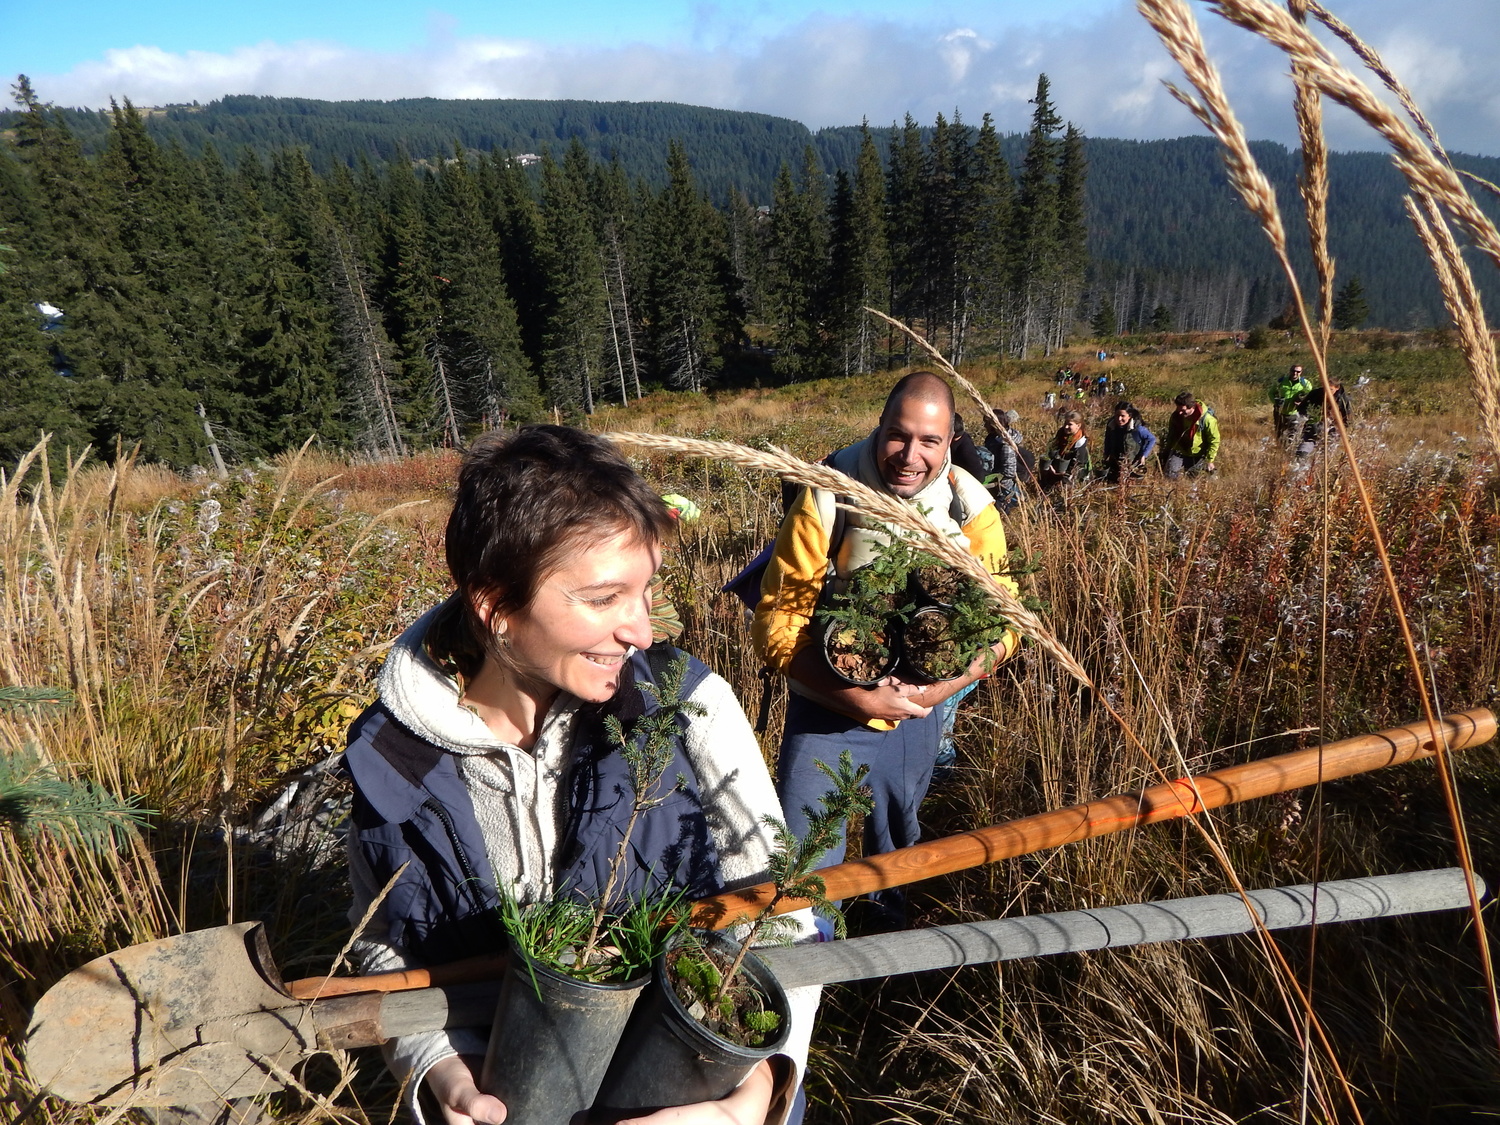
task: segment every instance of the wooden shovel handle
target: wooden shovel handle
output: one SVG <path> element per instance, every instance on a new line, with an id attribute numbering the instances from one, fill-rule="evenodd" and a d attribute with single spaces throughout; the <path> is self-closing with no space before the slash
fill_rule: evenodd
<path id="1" fill-rule="evenodd" d="M 828 898 L 835 900 L 910 883 L 1100 835 L 1112 833 L 1433 755 L 1435 751 L 1425 721 L 1180 779 L 1168 783 L 995 825 L 820 870 Z M 504 969 L 506 958 L 489 955 L 423 969 L 355 977 L 325 977 L 294 981 L 288 987 L 294 997 L 305 1000 L 368 991 L 397 991 L 496 979 Z M 758 914 L 775 894 L 772 884 L 762 884 L 694 902 L 692 925 L 720 929 Z M 1440 718 L 1439 733 L 1451 752 L 1471 748 L 1489 741 L 1497 733 L 1497 717 L 1486 709 L 1477 709 Z M 806 902 L 787 899 L 777 905 L 777 914 L 801 908 Z"/>
<path id="2" fill-rule="evenodd" d="M 287 983 L 287 989 L 294 998 L 301 1000 L 314 1000 L 365 992 L 392 992 L 445 986 L 496 979 L 502 974 L 508 962 L 504 955 L 484 955 L 431 967 L 349 977 L 326 976 L 298 980 Z"/>

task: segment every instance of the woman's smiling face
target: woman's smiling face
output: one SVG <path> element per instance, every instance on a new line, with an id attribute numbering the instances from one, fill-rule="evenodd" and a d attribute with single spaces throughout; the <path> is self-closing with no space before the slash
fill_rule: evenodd
<path id="1" fill-rule="evenodd" d="M 500 631 L 514 667 L 527 679 L 559 689 L 590 703 L 610 700 L 618 688 L 624 664 L 633 649 L 649 647 L 653 639 L 649 618 L 651 581 L 661 563 L 660 545 L 643 543 L 632 534 L 623 531 L 581 547 L 568 561 L 543 578 L 530 605 L 491 626 Z"/>

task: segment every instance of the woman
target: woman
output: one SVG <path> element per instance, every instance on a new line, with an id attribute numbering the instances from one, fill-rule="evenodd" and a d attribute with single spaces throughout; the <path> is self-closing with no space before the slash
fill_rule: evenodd
<path id="1" fill-rule="evenodd" d="M 628 774 L 604 731 L 607 716 L 629 723 L 654 705 L 635 685 L 655 679 L 665 661 L 651 646 L 650 587 L 671 520 L 666 506 L 607 441 L 566 427 L 538 426 L 481 439 L 465 457 L 446 535 L 446 557 L 457 592 L 402 633 L 379 674 L 379 700 L 352 725 L 345 763 L 355 785 L 350 854 L 355 920 L 384 892 L 357 951 L 364 972 L 444 962 L 492 950 L 500 940 L 494 910 L 503 889 L 524 903 L 601 888 L 629 813 Z M 693 898 L 764 880 L 772 841 L 761 817 L 782 815 L 755 738 L 728 685 L 692 658 L 682 694 L 692 703 L 667 774 L 684 778 L 678 792 L 637 822 L 622 896 L 681 887 Z M 418 1122 L 417 1092 L 425 1088 L 449 1125 L 503 1121 L 505 1106 L 476 1087 L 487 1027 L 402 1036 L 387 1046 L 387 1061 L 406 1087 Z M 792 1044 L 721 1102 L 661 1111 L 661 1120 L 743 1123 L 784 1120 L 800 1077 L 817 993 L 815 988 L 792 990 Z"/>
<path id="2" fill-rule="evenodd" d="M 1139 410 L 1127 401 L 1116 402 L 1113 416 L 1106 427 L 1103 442 L 1103 460 L 1104 478 L 1110 483 L 1118 483 L 1126 476 L 1140 476 L 1144 474 L 1147 459 L 1156 447 L 1157 439 L 1143 422 Z"/>
<path id="3" fill-rule="evenodd" d="M 1061 425 L 1050 444 L 1046 455 L 1038 470 L 1039 480 L 1044 490 L 1051 490 L 1065 482 L 1075 483 L 1086 480 L 1091 471 L 1091 456 L 1081 414 L 1076 411 L 1067 411 L 1060 416 Z"/>

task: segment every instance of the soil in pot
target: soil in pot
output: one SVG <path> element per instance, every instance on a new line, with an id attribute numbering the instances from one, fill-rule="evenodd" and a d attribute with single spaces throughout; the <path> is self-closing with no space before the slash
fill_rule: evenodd
<path id="1" fill-rule="evenodd" d="M 914 595 L 920 604 L 931 604 L 950 606 L 958 602 L 964 591 L 966 584 L 973 581 L 968 576 L 950 567 L 942 565 L 924 565 L 913 570 L 910 577 Z"/>
<path id="2" fill-rule="evenodd" d="M 752 954 L 745 958 L 726 1010 L 709 1011 L 692 980 L 702 972 L 701 966 L 685 964 L 683 958 L 698 958 L 678 946 L 664 954 L 617 1050 L 594 1108 L 618 1112 L 660 1108 L 716 1100 L 730 1094 L 759 1062 L 783 1049 L 790 1032 L 790 1014 L 784 990 L 769 969 Z M 737 946 L 717 935 L 708 941 L 706 957 L 720 974 L 733 962 Z M 764 1016 L 774 1012 L 774 1021 Z"/>
<path id="3" fill-rule="evenodd" d="M 829 668 L 838 676 L 853 686 L 872 686 L 889 673 L 895 662 L 890 625 L 881 633 L 871 633 L 837 621 L 826 621 L 822 635 L 822 650 Z"/>
<path id="4" fill-rule="evenodd" d="M 504 977 L 479 1088 L 498 1097 L 508 1108 L 508 1120 L 527 1125 L 567 1125 L 575 1114 L 588 1109 L 595 1099 L 612 1056 L 649 976 L 622 983 L 594 983 L 575 979 L 554 968 L 533 962 L 514 952 L 514 961 Z"/>
<path id="5" fill-rule="evenodd" d="M 953 635 L 950 611 L 935 607 L 925 607 L 914 614 L 906 626 L 903 635 L 903 655 L 906 674 L 916 682 L 936 682 L 960 676 L 967 670 L 968 662 L 959 640 Z"/>

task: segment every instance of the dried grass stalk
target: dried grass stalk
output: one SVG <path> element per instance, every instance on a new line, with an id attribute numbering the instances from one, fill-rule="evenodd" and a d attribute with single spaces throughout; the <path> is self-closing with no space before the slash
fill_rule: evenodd
<path id="1" fill-rule="evenodd" d="M 1386 65 L 1377 51 L 1366 43 L 1350 28 L 1315 0 L 1292 0 L 1295 12 L 1299 7 L 1303 13 L 1312 15 L 1346 44 L 1367 68 L 1377 75 L 1385 86 L 1399 101 L 1403 109 L 1418 127 L 1435 151 L 1446 154 L 1434 128 L 1425 116 L 1406 87 Z"/>
<path id="2" fill-rule="evenodd" d="M 1466 230 L 1478 246 L 1500 267 L 1500 232 L 1463 188 L 1459 175 L 1424 142 L 1415 131 L 1342 64 L 1309 31 L 1286 12 L 1262 0 L 1211 0 L 1210 6 L 1227 20 L 1256 33 L 1283 50 L 1325 94 L 1352 111 L 1383 136 L 1396 152 L 1395 164 L 1413 188 L 1431 194 Z M 1158 4 L 1162 0 L 1141 0 L 1141 7 Z"/>
<path id="3" fill-rule="evenodd" d="M 1431 261 L 1449 313 L 1457 328 L 1471 377 L 1473 394 L 1480 407 L 1480 422 L 1493 449 L 1500 451 L 1500 374 L 1494 341 L 1487 324 L 1480 296 L 1452 232 L 1436 202 L 1429 196 L 1408 196 L 1405 200 L 1406 209 Z"/>
<path id="4" fill-rule="evenodd" d="M 1092 688 L 1092 681 L 1079 662 L 1034 613 L 1025 607 L 1016 594 L 994 579 L 980 561 L 949 538 L 918 511 L 894 497 L 876 491 L 829 467 L 808 463 L 781 449 L 757 450 L 731 442 L 611 430 L 601 435 L 622 445 L 655 452 L 690 455 L 733 464 L 741 468 L 772 473 L 799 484 L 832 492 L 839 497 L 841 505 L 924 539 L 923 548 L 981 584 L 1018 631 L 1051 656 L 1079 682 Z"/>
<path id="5" fill-rule="evenodd" d="M 1327 215 L 1328 193 L 1328 154 L 1323 128 L 1321 97 L 1317 87 L 1300 67 L 1293 66 L 1294 107 L 1303 159 L 1303 172 L 1299 186 L 1304 205 L 1311 251 L 1318 278 L 1318 324 L 1321 346 L 1326 351 L 1329 345 L 1332 328 L 1335 264 L 1329 252 Z M 1289 9 L 1299 21 L 1305 23 L 1309 0 L 1289 0 Z"/>

